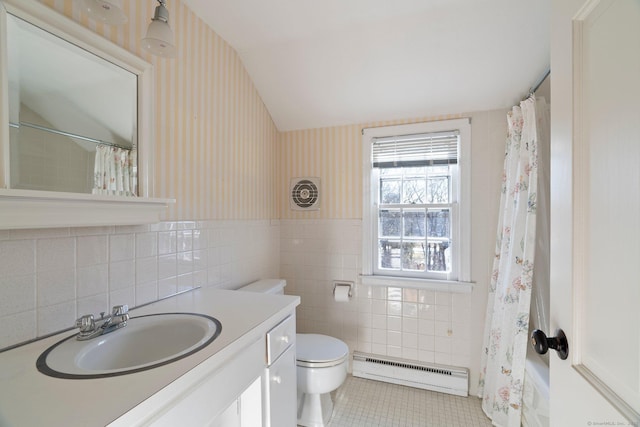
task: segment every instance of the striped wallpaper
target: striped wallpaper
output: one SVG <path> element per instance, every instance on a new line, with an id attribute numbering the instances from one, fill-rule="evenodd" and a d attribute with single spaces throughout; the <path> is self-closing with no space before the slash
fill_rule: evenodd
<path id="1" fill-rule="evenodd" d="M 73 0 L 40 0 L 44 3 L 153 64 L 155 68 L 156 101 L 155 148 L 155 196 L 175 198 L 178 202 L 168 210 L 165 220 L 243 219 L 357 219 L 362 217 L 361 196 L 361 132 L 363 128 L 461 117 L 453 115 L 398 121 L 388 121 L 318 129 L 278 132 L 268 112 L 235 50 L 213 31 L 179 0 L 169 0 L 170 24 L 174 32 L 179 53 L 176 59 L 159 58 L 142 51 L 140 41 L 144 36 L 157 2 L 125 0 L 124 5 L 129 22 L 121 27 L 111 27 L 94 22 L 73 8 Z M 290 211 L 288 198 L 290 177 L 319 177 L 321 181 L 321 207 L 319 211 Z"/>
<path id="2" fill-rule="evenodd" d="M 458 118 L 463 117 L 459 114 L 417 119 L 389 121 L 327 128 L 282 132 L 278 134 L 279 164 L 279 218 L 284 219 L 362 219 L 362 129 L 366 128 Z M 290 179 L 299 177 L 320 177 L 320 211 L 295 211 L 290 209 L 289 202 Z"/>
<path id="3" fill-rule="evenodd" d="M 156 5 L 155 1 L 124 0 L 124 8 L 129 21 L 121 27 L 107 26 L 94 22 L 73 8 L 73 0 L 40 0 L 46 5 L 62 13 L 153 64 L 155 68 L 155 98 L 156 102 L 155 137 L 155 197 L 175 198 L 177 203 L 168 210 L 165 220 L 241 219 L 268 219 L 277 217 L 276 193 L 277 129 L 235 50 L 212 30 L 179 0 L 168 0 L 170 23 L 176 38 L 178 57 L 174 59 L 159 58 L 142 51 L 140 41 L 144 36 Z"/>

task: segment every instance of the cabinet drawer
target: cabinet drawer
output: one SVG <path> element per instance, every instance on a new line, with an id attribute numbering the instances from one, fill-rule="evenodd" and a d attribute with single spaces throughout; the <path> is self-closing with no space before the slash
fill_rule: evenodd
<path id="1" fill-rule="evenodd" d="M 267 334 L 267 365 L 271 365 L 288 347 L 294 344 L 296 331 L 295 326 L 295 318 L 292 316 L 288 316 L 287 318 L 270 330 Z"/>

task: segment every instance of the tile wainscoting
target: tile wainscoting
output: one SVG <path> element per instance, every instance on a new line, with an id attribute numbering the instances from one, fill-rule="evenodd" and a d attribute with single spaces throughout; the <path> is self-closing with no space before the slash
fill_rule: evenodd
<path id="1" fill-rule="evenodd" d="M 480 348 L 486 292 L 483 280 L 476 284 L 472 293 L 464 294 L 381 286 L 365 286 L 360 283 L 361 256 L 361 221 L 350 219 L 322 220 L 252 220 L 164 222 L 149 226 L 73 228 L 0 231 L 0 321 L 4 326 L 0 331 L 0 348 L 70 327 L 79 315 L 107 311 L 116 304 L 140 305 L 193 286 L 236 288 L 259 278 L 280 277 L 287 279 L 286 293 L 301 296 L 302 304 L 297 308 L 298 331 L 327 334 L 344 340 L 352 350 L 470 368 L 470 389 L 473 394 L 479 367 L 476 361 Z M 356 283 L 354 297 L 347 303 L 333 301 L 333 280 L 348 280 Z"/>
<path id="2" fill-rule="evenodd" d="M 211 286 L 225 288 L 234 288 L 263 277 L 278 277 L 280 222 L 267 220 L 230 220 L 226 221 L 186 221 L 164 222 L 147 226 L 129 226 L 0 231 L 0 322 L 4 326 L 0 331 L 0 349 L 5 347 L 70 327 L 81 314 L 109 312 L 112 305 L 127 304 L 131 307 L 149 302 L 195 286 Z"/>
<path id="3" fill-rule="evenodd" d="M 484 286 L 469 293 L 454 293 L 394 287 L 361 285 L 359 277 L 362 257 L 360 220 L 281 220 L 281 276 L 287 280 L 286 294 L 300 295 L 301 301 L 297 314 L 299 332 L 327 334 L 341 339 L 347 343 L 351 351 L 359 351 L 432 363 L 471 368 L 470 388 L 473 394 L 478 370 L 477 361 L 481 343 L 475 336 L 481 336 L 483 326 L 481 309 L 474 309 L 479 305 L 484 308 L 486 301 Z M 348 280 L 356 283 L 355 293 L 349 302 L 335 302 L 332 293 L 334 280 Z"/>

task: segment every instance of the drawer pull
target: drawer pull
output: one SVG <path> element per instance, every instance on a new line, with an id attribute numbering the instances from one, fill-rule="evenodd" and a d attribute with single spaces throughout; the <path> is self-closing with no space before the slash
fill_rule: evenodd
<path id="1" fill-rule="evenodd" d="M 276 375 L 272 377 L 272 381 L 276 383 L 277 384 L 281 384 L 282 380 L 281 377 Z"/>
<path id="2" fill-rule="evenodd" d="M 285 335 L 280 338 L 283 343 L 288 344 L 290 340 L 288 335 Z"/>

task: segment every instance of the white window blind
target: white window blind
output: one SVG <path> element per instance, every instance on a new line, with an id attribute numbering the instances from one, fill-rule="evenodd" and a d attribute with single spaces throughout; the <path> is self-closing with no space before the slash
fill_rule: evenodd
<path id="1" fill-rule="evenodd" d="M 382 168 L 409 167 L 415 167 L 436 165 L 457 164 L 458 159 L 459 131 L 448 131 L 444 132 L 373 138 L 372 149 L 372 155 L 373 167 Z"/>

